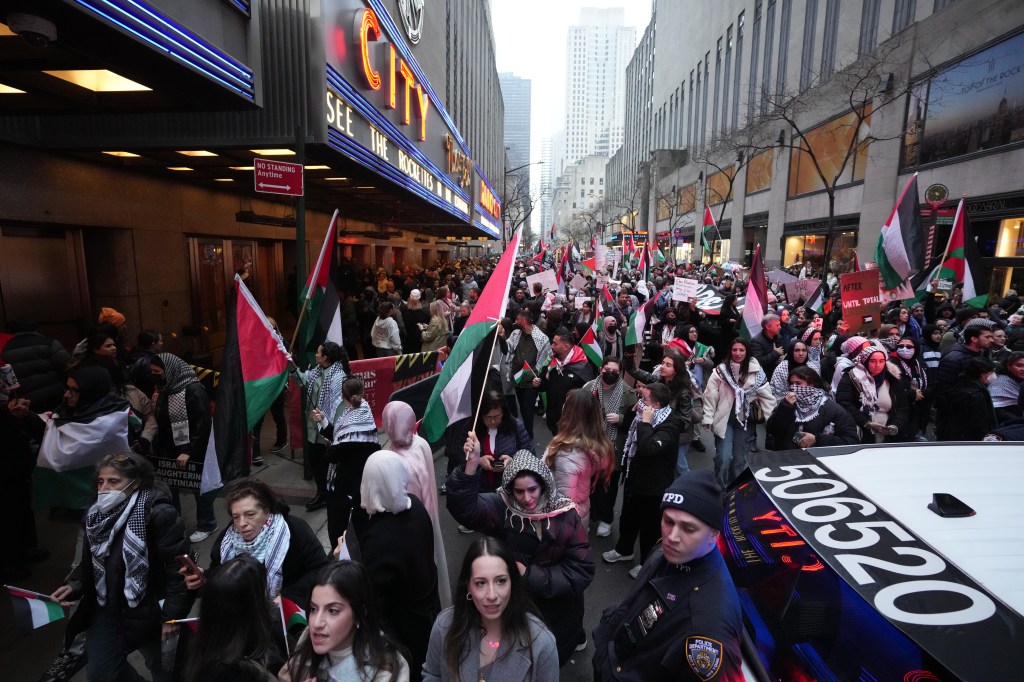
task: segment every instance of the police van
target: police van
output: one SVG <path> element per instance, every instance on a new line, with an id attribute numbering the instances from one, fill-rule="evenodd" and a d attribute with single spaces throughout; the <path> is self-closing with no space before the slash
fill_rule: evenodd
<path id="1" fill-rule="evenodd" d="M 726 492 L 726 521 L 719 544 L 742 600 L 745 627 L 744 660 L 747 680 L 903 682 L 1024 680 L 1024 443 L 944 443 L 940 444 L 869 445 L 749 454 L 749 469 Z"/>

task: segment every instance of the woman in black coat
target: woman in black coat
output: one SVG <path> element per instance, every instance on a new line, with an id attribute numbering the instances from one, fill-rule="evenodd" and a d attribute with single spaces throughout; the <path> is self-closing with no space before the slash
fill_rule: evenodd
<path id="1" fill-rule="evenodd" d="M 794 368 L 788 375 L 789 391 L 782 396 L 766 425 L 766 447 L 771 450 L 785 450 L 818 446 L 853 445 L 860 441 L 857 426 L 852 417 L 830 397 L 819 374 L 805 364 Z"/>
<path id="2" fill-rule="evenodd" d="M 365 464 L 361 485 L 361 503 L 369 518 L 359 538 L 359 550 L 372 584 L 381 624 L 408 649 L 411 680 L 419 680 L 428 645 L 431 629 L 440 607 L 434 552 L 432 521 L 421 501 L 408 492 L 408 471 L 402 458 L 392 451 L 384 450 L 372 454 Z"/>
<path id="3" fill-rule="evenodd" d="M 216 567 L 240 554 L 251 554 L 267 567 L 267 591 L 270 598 L 284 596 L 304 609 L 308 609 L 308 597 L 317 573 L 328 560 L 327 552 L 306 520 L 291 515 L 289 506 L 278 498 L 265 482 L 250 478 L 236 480 L 226 489 L 225 496 L 232 523 L 218 535 L 212 547 L 210 568 Z M 196 576 L 186 575 L 185 580 L 190 589 L 198 589 L 202 580 Z"/>
<path id="4" fill-rule="evenodd" d="M 907 393 L 901 381 L 902 374 L 898 367 L 887 362 L 888 352 L 880 346 L 871 345 L 866 347 L 858 354 L 853 366 L 843 376 L 839 382 L 836 393 L 836 400 L 850 415 L 861 430 L 861 443 L 896 442 L 907 440 L 909 423 L 909 402 Z"/>
<path id="5" fill-rule="evenodd" d="M 938 439 L 945 441 L 980 441 L 988 433 L 997 427 L 998 423 L 994 406 L 987 385 L 995 379 L 995 365 L 991 360 L 981 357 L 975 357 L 968 360 L 958 381 L 945 399 L 938 402 L 936 425 Z"/>
<path id="6" fill-rule="evenodd" d="M 505 467 L 500 491 L 480 493 L 476 473 L 480 456 L 479 443 L 473 443 L 475 433 L 467 444 L 465 469 L 455 468 L 447 480 L 447 509 L 459 523 L 469 528 L 502 539 L 514 555 L 530 596 L 556 640 L 560 666 L 567 662 L 577 645 L 587 641 L 582 626 L 582 594 L 593 579 L 595 570 L 586 528 L 572 502 L 557 491 L 552 473 L 544 463 L 528 451 L 519 451 Z"/>

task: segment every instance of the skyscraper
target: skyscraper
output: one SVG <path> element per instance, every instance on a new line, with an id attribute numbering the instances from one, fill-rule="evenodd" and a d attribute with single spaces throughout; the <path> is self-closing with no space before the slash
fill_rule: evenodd
<path id="1" fill-rule="evenodd" d="M 508 166 L 506 172 L 516 169 L 515 173 L 504 179 L 503 185 L 506 195 L 503 200 L 510 203 L 506 209 L 517 211 L 519 215 L 526 216 L 530 211 L 530 179 L 531 169 L 530 162 L 531 134 L 531 81 L 508 73 L 498 73 L 504 104 L 504 141 Z"/>
<path id="2" fill-rule="evenodd" d="M 609 156 L 623 143 L 624 102 L 626 67 L 636 45 L 636 28 L 624 26 L 624 10 L 620 8 L 585 8 L 581 10 L 580 24 L 569 28 L 567 40 L 567 74 L 565 131 L 566 141 L 563 161 L 559 164 L 563 169 L 590 155 Z"/>

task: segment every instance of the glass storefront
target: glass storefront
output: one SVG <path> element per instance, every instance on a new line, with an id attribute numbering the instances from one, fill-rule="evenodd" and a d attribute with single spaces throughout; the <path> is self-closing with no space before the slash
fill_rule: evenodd
<path id="1" fill-rule="evenodd" d="M 747 222 L 743 228 L 744 250 L 742 264 L 746 267 L 751 267 L 754 252 L 757 245 L 761 246 L 762 254 L 766 251 L 767 233 L 768 227 L 766 214 L 764 217 L 753 222 Z"/>
<path id="2" fill-rule="evenodd" d="M 782 267 L 788 267 L 809 261 L 815 270 L 820 270 L 824 265 L 826 234 L 815 234 L 784 236 Z M 857 232 L 853 231 L 833 232 L 829 256 L 829 271 L 837 273 L 849 272 L 852 268 L 857 246 Z"/>

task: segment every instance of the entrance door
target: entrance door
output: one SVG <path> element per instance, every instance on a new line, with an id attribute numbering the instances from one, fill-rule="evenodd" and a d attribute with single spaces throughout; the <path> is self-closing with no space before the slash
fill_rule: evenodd
<path id="1" fill-rule="evenodd" d="M 0 311 L 6 323 L 21 318 L 36 320 L 40 332 L 53 336 L 70 349 L 81 339 L 84 331 L 82 324 L 90 318 L 87 289 L 80 257 L 81 248 L 75 232 L 63 229 L 45 229 L 14 227 L 0 227 Z"/>

